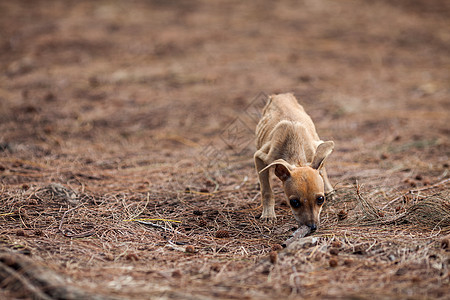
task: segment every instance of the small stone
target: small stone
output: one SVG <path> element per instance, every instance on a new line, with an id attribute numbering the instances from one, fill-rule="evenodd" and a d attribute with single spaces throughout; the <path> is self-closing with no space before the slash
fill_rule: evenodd
<path id="1" fill-rule="evenodd" d="M 186 246 L 185 251 L 187 253 L 195 253 L 196 251 L 195 252 L 195 247 L 191 245 L 187 245 L 189 246 Z"/>
<path id="2" fill-rule="evenodd" d="M 312 77 L 308 75 L 302 75 L 298 77 L 299 80 L 303 82 L 310 82 L 312 79 Z M 295 54 L 289 57 L 290 60 L 298 60 L 298 57 L 295 57 Z"/>
<path id="3" fill-rule="evenodd" d="M 329 251 L 330 254 L 332 255 L 336 255 L 336 257 L 339 253 L 339 249 L 335 248 L 331 248 Z"/>
<path id="4" fill-rule="evenodd" d="M 275 251 L 271 251 L 269 254 L 269 258 L 271 263 L 274 264 L 277 262 L 278 257 L 278 253 Z"/>
<path id="5" fill-rule="evenodd" d="M 338 265 L 338 260 L 334 258 L 331 258 L 329 261 L 329 266 L 333 268 L 337 267 Z"/>
<path id="6" fill-rule="evenodd" d="M 174 270 L 172 273 L 172 277 L 177 278 L 183 277 L 182 276 L 182 272 L 179 270 Z"/>
<path id="7" fill-rule="evenodd" d="M 19 228 L 16 232 L 16 235 L 19 236 L 26 236 L 26 234 L 24 230 L 20 229 Z"/>
<path id="8" fill-rule="evenodd" d="M 348 213 L 346 211 L 342 210 L 337 214 L 338 220 L 340 220 L 341 221 L 346 219 L 348 217 Z"/>
<path id="9" fill-rule="evenodd" d="M 424 280 L 420 277 L 416 276 L 415 276 L 411 278 L 411 281 L 414 283 L 418 283 Z"/>
<path id="10" fill-rule="evenodd" d="M 56 100 L 56 96 L 51 92 L 48 92 L 45 96 L 45 101 L 50 102 L 54 101 Z"/>
<path id="11" fill-rule="evenodd" d="M 43 130 L 45 134 L 51 134 L 54 130 L 53 126 L 49 125 L 45 125 L 47 126 L 44 126 Z"/>

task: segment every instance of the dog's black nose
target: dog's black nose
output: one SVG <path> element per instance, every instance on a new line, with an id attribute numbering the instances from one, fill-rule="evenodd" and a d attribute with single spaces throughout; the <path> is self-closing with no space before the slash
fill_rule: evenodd
<path id="1" fill-rule="evenodd" d="M 317 225 L 313 223 L 314 224 L 308 224 L 307 226 L 310 228 L 311 232 L 315 232 L 317 229 Z"/>

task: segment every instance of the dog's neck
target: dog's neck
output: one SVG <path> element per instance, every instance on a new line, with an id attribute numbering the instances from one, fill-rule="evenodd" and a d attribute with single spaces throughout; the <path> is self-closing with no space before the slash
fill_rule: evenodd
<path id="1" fill-rule="evenodd" d="M 288 126 L 284 131 L 276 137 L 275 141 L 276 145 L 272 145 L 272 149 L 277 149 L 273 157 L 275 159 L 283 159 L 287 162 L 298 167 L 303 167 L 308 165 L 311 163 L 315 153 L 316 144 L 320 141 L 315 141 L 315 138 L 298 122 L 292 122 L 292 126 Z"/>

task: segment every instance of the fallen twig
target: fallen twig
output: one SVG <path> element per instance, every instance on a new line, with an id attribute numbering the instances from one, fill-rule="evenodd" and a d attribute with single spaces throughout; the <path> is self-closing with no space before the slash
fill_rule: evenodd
<path id="1" fill-rule="evenodd" d="M 164 226 L 157 224 L 149 222 L 142 221 L 140 220 L 136 220 L 136 222 L 145 225 L 150 226 L 155 228 L 164 229 L 162 230 L 178 234 L 185 236 L 187 236 L 187 235 L 176 230 L 171 228 L 168 228 Z"/>
<path id="2" fill-rule="evenodd" d="M 142 221 L 160 221 L 167 222 L 182 223 L 182 221 L 169 219 L 153 218 L 141 218 L 137 219 L 128 219 L 123 221 L 126 222 L 130 222 L 135 221 L 133 222 Z"/>

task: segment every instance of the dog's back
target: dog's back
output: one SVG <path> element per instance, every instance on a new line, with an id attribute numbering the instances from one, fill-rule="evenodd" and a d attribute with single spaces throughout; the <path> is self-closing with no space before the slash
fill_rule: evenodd
<path id="1" fill-rule="evenodd" d="M 318 136 L 313 122 L 309 116 L 291 93 L 285 93 L 287 94 L 282 94 L 270 96 L 268 102 L 264 108 L 262 117 L 256 128 L 257 144 L 258 149 L 271 140 L 275 128 L 282 123 L 292 123 L 292 127 L 296 127 L 302 131 L 311 136 L 311 138 L 317 141 L 320 140 Z M 286 126 L 284 126 L 284 131 L 286 130 Z"/>

